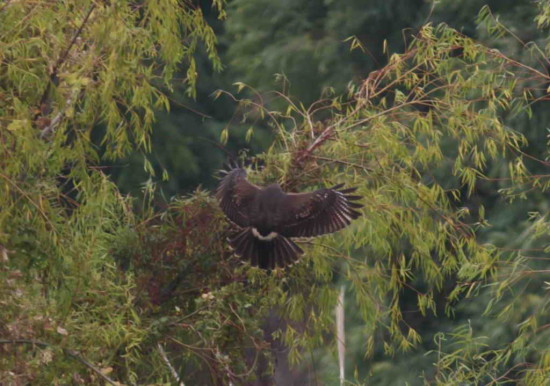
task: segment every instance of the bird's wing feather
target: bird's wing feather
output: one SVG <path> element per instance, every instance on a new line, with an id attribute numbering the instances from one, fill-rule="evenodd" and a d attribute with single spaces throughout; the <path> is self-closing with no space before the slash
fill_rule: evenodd
<path id="1" fill-rule="evenodd" d="M 256 185 L 252 184 L 246 180 L 246 171 L 238 166 L 228 171 L 224 171 L 225 175 L 220 182 L 216 192 L 216 196 L 219 201 L 221 209 L 232 222 L 242 227 L 246 227 L 250 225 L 249 215 L 250 211 L 250 205 L 259 189 Z"/>
<path id="2" fill-rule="evenodd" d="M 320 189 L 310 193 L 292 194 L 287 195 L 285 204 L 286 212 L 285 218 L 281 225 L 280 233 L 284 236 L 289 237 L 310 237 L 335 232 L 345 227 L 350 224 L 352 220 L 360 216 L 359 212 L 355 210 L 363 206 L 355 201 L 361 198 L 360 196 L 349 195 L 357 189 L 355 188 L 342 189 L 342 184 L 326 189 Z"/>

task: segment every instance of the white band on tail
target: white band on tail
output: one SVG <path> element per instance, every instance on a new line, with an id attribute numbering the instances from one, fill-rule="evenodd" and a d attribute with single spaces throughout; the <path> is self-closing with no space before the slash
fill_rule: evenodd
<path id="1" fill-rule="evenodd" d="M 258 231 L 256 228 L 252 228 L 252 232 L 254 236 L 260 240 L 265 241 L 271 241 L 278 236 L 278 233 L 274 232 L 270 232 L 267 236 L 262 236 Z"/>

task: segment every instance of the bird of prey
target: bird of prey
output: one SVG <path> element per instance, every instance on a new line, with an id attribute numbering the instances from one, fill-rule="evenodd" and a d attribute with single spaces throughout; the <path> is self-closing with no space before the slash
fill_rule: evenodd
<path id="1" fill-rule="evenodd" d="M 357 201 L 361 196 L 351 195 L 357 188 L 342 189 L 343 184 L 306 193 L 285 193 L 278 184 L 272 184 L 265 187 L 259 187 L 247 181 L 245 170 L 237 165 L 221 171 L 224 175 L 219 184 L 216 194 L 220 207 L 229 220 L 242 229 L 229 242 L 236 254 L 249 261 L 251 265 L 266 269 L 282 268 L 293 263 L 304 251 L 290 239 L 297 237 L 312 237 L 335 232 L 345 227 L 361 215 L 356 209 L 363 207 Z"/>

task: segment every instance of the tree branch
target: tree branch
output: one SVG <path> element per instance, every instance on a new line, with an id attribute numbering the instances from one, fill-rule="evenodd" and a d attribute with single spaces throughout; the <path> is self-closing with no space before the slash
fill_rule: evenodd
<path id="1" fill-rule="evenodd" d="M 344 305 L 345 289 L 344 285 L 342 285 L 339 293 L 337 303 L 335 307 L 336 319 L 336 335 L 337 343 L 338 359 L 339 367 L 340 385 L 345 385 L 345 354 L 346 350 L 345 333 L 345 316 Z"/>
<path id="2" fill-rule="evenodd" d="M 43 93 L 40 100 L 38 107 L 40 112 L 35 116 L 35 120 L 40 114 L 44 114 L 43 110 L 43 106 L 46 104 L 51 87 L 52 83 L 56 81 L 58 72 L 60 67 L 66 60 L 71 49 L 82 32 L 84 27 L 88 21 L 92 13 L 96 6 L 95 3 L 92 3 L 80 26 L 75 33 L 72 38 L 68 46 L 59 57 L 53 67 L 49 77 L 49 80 Z"/>
<path id="3" fill-rule="evenodd" d="M 66 108 L 72 103 L 72 97 L 70 97 L 66 100 L 65 107 L 60 111 L 59 111 L 57 115 L 51 120 L 50 124 L 43 129 L 40 134 L 40 138 L 43 139 L 56 129 L 59 124 L 65 113 Z"/>
<path id="4" fill-rule="evenodd" d="M 172 375 L 176 381 L 180 386 L 184 386 L 184 384 L 181 380 L 178 374 L 169 360 L 161 344 L 159 342 L 157 345 L 160 354 L 170 371 Z"/>

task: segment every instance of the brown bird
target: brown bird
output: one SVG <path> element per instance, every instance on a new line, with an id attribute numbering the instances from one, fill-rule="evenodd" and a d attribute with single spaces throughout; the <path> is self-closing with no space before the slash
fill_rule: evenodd
<path id="1" fill-rule="evenodd" d="M 229 241 L 236 254 L 249 261 L 253 266 L 268 269 L 290 265 L 303 253 L 302 249 L 290 239 L 294 237 L 312 237 L 335 232 L 345 227 L 361 214 L 355 210 L 363 206 L 355 202 L 362 196 L 350 195 L 356 188 L 341 189 L 345 184 L 339 184 L 330 188 L 326 188 L 307 193 L 284 193 L 279 184 L 272 184 L 265 187 L 259 187 L 247 181 L 245 169 L 235 165 L 226 170 L 220 171 L 224 174 L 215 193 L 221 208 L 230 221 L 243 229 Z"/>

